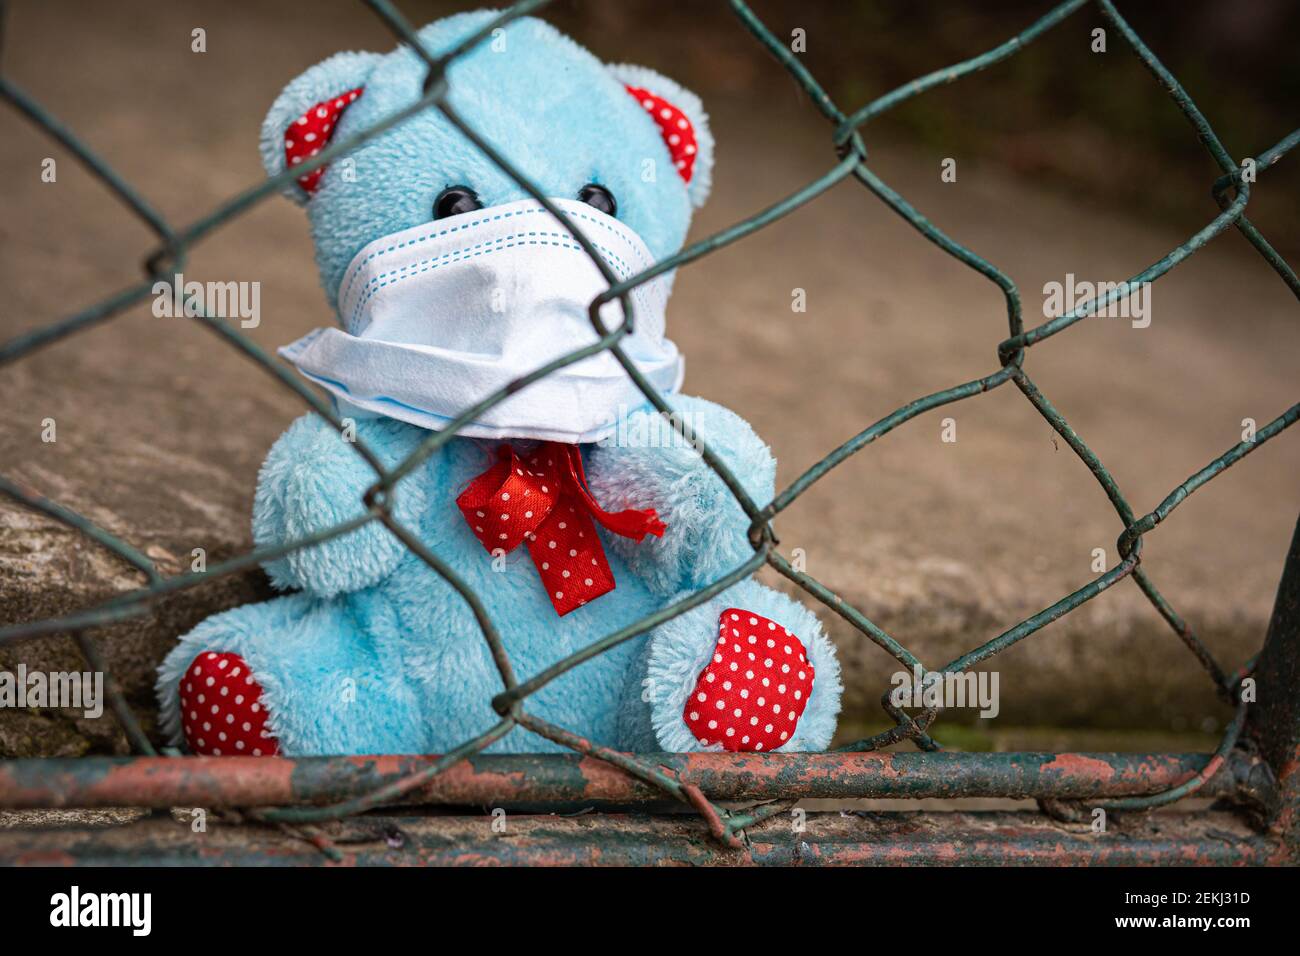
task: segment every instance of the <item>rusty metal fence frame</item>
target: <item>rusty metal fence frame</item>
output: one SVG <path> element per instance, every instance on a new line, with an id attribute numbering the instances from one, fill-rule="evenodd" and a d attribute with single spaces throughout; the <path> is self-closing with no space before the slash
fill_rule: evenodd
<path id="1" fill-rule="evenodd" d="M 303 174 L 334 161 L 425 109 L 434 109 L 562 223 L 611 284 L 588 308 L 599 341 L 550 363 L 472 406 L 389 470 L 360 439 L 351 444 L 376 473 L 361 516 L 285 545 L 254 550 L 203 571 L 163 577 L 145 555 L 87 518 L 2 475 L 0 493 L 79 531 L 141 572 L 145 585 L 92 607 L 56 617 L 0 627 L 0 647 L 43 635 L 72 635 L 91 669 L 105 673 L 107 697 L 138 757 L 0 761 L 0 808 L 202 805 L 245 808 L 243 818 L 302 830 L 332 859 L 340 851 L 309 826 L 403 803 L 549 803 L 677 801 L 701 815 L 723 852 L 748 852 L 757 860 L 755 833 L 806 797 L 1032 797 L 1057 818 L 1077 815 L 1081 807 L 1145 811 L 1198 793 L 1251 807 L 1261 829 L 1227 854 L 1202 852 L 1205 843 L 1169 841 L 1131 859 L 1170 858 L 1271 862 L 1300 859 L 1300 550 L 1300 526 L 1287 560 L 1269 634 L 1259 657 L 1226 671 L 1157 588 L 1141 562 L 1143 539 L 1197 489 L 1300 420 L 1298 403 L 1187 478 L 1148 513 L 1136 515 L 1110 472 L 1024 370 L 1027 351 L 1120 299 L 1125 284 L 1043 324 L 1025 328 L 1017 286 L 1003 271 L 940 230 L 871 168 L 862 132 L 869 122 L 908 100 L 1009 58 L 1094 0 L 1068 0 L 993 50 L 904 84 L 851 113 L 843 112 L 794 53 L 740 0 L 726 0 L 740 23 L 786 70 L 829 124 L 836 160 L 824 174 L 768 208 L 680 251 L 630 279 L 619 282 L 587 240 L 546 197 L 456 113 L 448 101 L 447 65 L 512 20 L 545 6 L 548 0 L 522 0 L 446 54 L 432 55 L 390 0 L 363 0 L 429 67 L 422 94 L 416 103 L 275 177 L 247 189 L 188 226 L 175 228 L 78 137 L 0 72 L 0 96 L 72 153 L 157 235 L 158 244 L 144 259 L 145 277 L 86 308 L 0 345 L 0 367 L 121 314 L 181 271 L 188 249 Z M 573 667 L 708 600 L 767 564 L 843 619 L 910 672 L 930 673 L 900 641 L 779 553 L 771 521 L 830 471 L 903 423 L 941 406 L 975 397 L 1012 382 L 1097 479 L 1120 520 L 1117 563 L 1088 583 L 937 670 L 958 674 L 1002 652 L 1129 577 L 1197 659 L 1234 714 L 1214 754 L 961 754 L 945 752 L 931 734 L 938 707 L 910 714 L 881 697 L 892 728 L 828 754 L 640 755 L 611 751 L 543 720 L 525 708 L 530 695 Z M 394 486 L 472 419 L 549 373 L 604 350 L 613 355 L 652 405 L 667 416 L 669 407 L 623 352 L 620 343 L 636 322 L 628 293 L 638 285 L 750 235 L 848 179 L 856 180 L 928 240 L 996 285 L 1005 299 L 1009 335 L 997 345 L 998 367 L 987 375 L 914 400 L 865 428 L 811 466 L 769 503 L 755 502 L 706 443 L 694 444 L 748 515 L 752 557 L 705 588 L 523 679 L 517 678 L 500 634 L 473 590 L 393 514 Z M 500 719 L 491 729 L 443 755 L 423 757 L 313 758 L 208 758 L 159 755 L 133 715 L 91 635 L 96 628 L 147 613 L 155 600 L 353 531 L 378 521 L 459 592 L 475 616 L 504 685 L 491 702 Z M 1173 100 L 1222 172 L 1210 190 L 1221 211 L 1194 235 L 1127 281 L 1130 285 L 1157 280 L 1231 226 L 1238 230 L 1300 299 L 1300 277 L 1244 215 L 1255 178 L 1300 144 L 1300 129 L 1250 159 L 1235 161 L 1187 92 L 1108 0 L 1095 0 L 1099 12 Z M 177 288 L 174 295 L 195 319 L 294 393 L 338 431 L 345 429 L 335 410 L 228 322 L 202 311 Z M 575 755 L 517 756 L 480 753 L 517 726 L 575 750 Z M 969 851 L 964 858 L 1003 863 L 1024 857 L 1011 837 Z M 611 330 L 599 316 L 601 306 L 620 301 L 625 321 Z M 905 739 L 921 753 L 882 753 Z M 1064 858 L 1093 859 L 1096 851 L 1077 848 Z M 889 859 L 863 852 L 853 859 Z"/>

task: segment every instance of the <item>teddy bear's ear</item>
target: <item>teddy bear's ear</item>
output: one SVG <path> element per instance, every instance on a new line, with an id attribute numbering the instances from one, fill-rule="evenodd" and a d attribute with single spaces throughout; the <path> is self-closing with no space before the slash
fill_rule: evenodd
<path id="1" fill-rule="evenodd" d="M 673 81 L 648 68 L 627 64 L 612 64 L 607 68 L 656 122 L 671 155 L 677 172 L 687 184 L 688 194 L 694 206 L 703 206 L 710 192 L 714 154 L 714 141 L 699 97 Z"/>
<path id="2" fill-rule="evenodd" d="M 343 112 L 363 94 L 365 82 L 381 55 L 372 53 L 345 52 L 335 55 L 310 68 L 291 82 L 276 99 L 264 120 L 259 144 L 263 164 L 269 176 L 279 175 L 284 169 L 306 161 L 328 145 Z M 318 167 L 284 190 L 285 194 L 298 203 L 306 203 L 317 188 L 326 167 Z"/>

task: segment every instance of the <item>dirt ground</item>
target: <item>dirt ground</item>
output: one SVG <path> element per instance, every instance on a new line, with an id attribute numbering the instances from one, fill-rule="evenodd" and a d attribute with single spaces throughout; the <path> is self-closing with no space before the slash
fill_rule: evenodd
<path id="1" fill-rule="evenodd" d="M 928 243 L 859 186 L 846 182 L 784 220 L 680 272 L 668 329 L 688 359 L 686 389 L 737 409 L 772 444 L 784 485 L 860 429 L 919 396 L 994 372 L 1006 321 L 999 290 Z M 1095 547 L 1113 564 L 1120 523 L 1093 477 L 1012 385 L 914 420 L 870 446 L 812 489 L 776 522 L 785 554 L 801 548 L 809 572 L 934 666 L 975 647 L 1089 581 Z M 255 472 L 267 448 L 302 408 L 288 391 L 195 325 L 153 317 L 144 305 L 0 371 L 8 411 L 0 426 L 0 470 L 121 535 L 175 574 L 198 546 L 214 561 L 246 549 Z M 374 16 L 342 4 L 304 29 L 293 3 L 242 5 L 54 2 L 16 5 L 6 26 L 5 72 L 78 133 L 171 220 L 186 224 L 261 178 L 255 139 L 265 109 L 285 82 L 336 49 L 392 46 Z M 1147 512 L 1183 480 L 1241 439 L 1244 418 L 1265 424 L 1296 401 L 1297 301 L 1237 233 L 1228 232 L 1153 286 L 1151 326 L 1135 330 L 1123 319 L 1093 318 L 1030 350 L 1025 369 L 1109 468 L 1137 513 Z M 1215 733 L 1224 717 L 1196 663 L 1131 582 L 1125 582 L 995 659 L 1002 690 L 1001 724 Z M 869 138 L 872 167 L 940 227 L 1014 276 L 1023 292 L 1027 323 L 1040 322 L 1044 282 L 1126 279 L 1186 239 L 1186 235 L 1076 201 L 974 156 L 958 156 L 958 182 L 940 182 L 942 151 Z M 1300 503 L 1300 436 L 1289 431 L 1196 493 L 1145 540 L 1144 567 L 1229 669 L 1259 647 Z M 40 326 L 136 281 L 151 235 L 58 147 L 11 111 L 0 115 L 1 340 Z M 701 88 L 719 143 L 714 196 L 691 233 L 702 238 L 793 192 L 836 162 L 825 123 L 795 96 Z M 251 336 L 268 351 L 328 321 L 301 211 L 277 197 L 233 221 L 193 251 L 186 278 L 261 281 L 263 321 Z M 92 545 L 42 519 L 0 502 L 0 623 L 63 612 L 140 583 Z M 104 631 L 103 643 L 134 701 L 148 706 L 151 668 L 178 632 L 213 610 L 266 593 L 252 574 L 170 600 L 158 614 Z M 0 714 L 0 753 L 72 753 L 121 747 L 111 733 L 47 714 Z M 846 723 L 871 725 L 894 662 L 827 612 L 846 669 Z M 0 666 L 75 667 L 67 641 L 57 638 L 0 651 Z M 208 29 L 208 53 L 190 52 L 192 27 Z M 1212 218 L 1208 170 L 1205 189 L 1186 198 Z M 57 183 L 40 181 L 43 158 L 57 158 Z M 58 442 L 41 442 L 44 419 L 56 419 Z M 955 419 L 957 442 L 941 441 L 942 419 Z M 1271 202 L 1266 175 L 1251 205 Z M 796 289 L 806 292 L 807 312 L 791 311 Z M 673 61 L 662 53 L 648 63 L 671 73 Z"/>

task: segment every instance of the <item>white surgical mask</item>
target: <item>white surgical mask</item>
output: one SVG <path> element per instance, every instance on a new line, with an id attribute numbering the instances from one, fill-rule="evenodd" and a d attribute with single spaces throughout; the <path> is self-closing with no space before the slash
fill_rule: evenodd
<path id="1" fill-rule="evenodd" d="M 343 415 L 385 416 L 435 430 L 506 384 L 562 356 L 599 340 L 588 314 L 589 303 L 610 285 L 563 225 L 534 200 L 524 200 L 433 221 L 373 241 L 357 253 L 345 273 L 339 291 L 339 313 L 345 328 L 320 328 L 279 351 L 308 378 L 332 392 Z M 458 432 L 473 438 L 517 437 L 575 443 L 596 442 L 615 431 L 617 408 L 643 405 L 645 398 L 612 354 L 601 352 L 553 372 L 497 405 Z M 672 278 L 669 272 L 637 287 L 629 294 L 634 310 L 634 332 L 620 340 L 626 355 L 658 390 L 669 394 L 680 388 L 684 363 L 674 344 L 665 337 L 665 309 Z M 629 226 L 576 200 L 553 199 L 622 281 L 653 265 L 654 257 L 644 242 Z M 603 305 L 600 314 L 607 328 L 617 328 L 624 319 L 618 300 Z"/>

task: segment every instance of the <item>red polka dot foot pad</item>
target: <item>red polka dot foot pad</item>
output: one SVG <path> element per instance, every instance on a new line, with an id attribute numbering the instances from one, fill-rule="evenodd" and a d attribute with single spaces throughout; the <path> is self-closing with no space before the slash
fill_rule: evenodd
<path id="1" fill-rule="evenodd" d="M 207 756 L 266 756 L 279 754 L 278 741 L 265 730 L 269 715 L 262 701 L 262 690 L 242 657 L 233 653 L 203 652 L 192 661 L 180 682 L 180 704 L 184 736 L 192 753 Z"/>
<path id="2" fill-rule="evenodd" d="M 813 687 L 815 673 L 801 641 L 789 631 L 766 618 L 738 608 L 729 608 L 720 614 L 718 639 L 711 662 L 701 673 L 684 709 L 683 718 L 701 746 L 720 745 L 727 751 L 765 752 L 779 749 L 793 737 Z"/>

